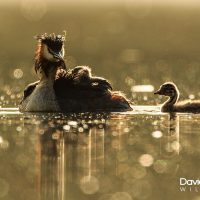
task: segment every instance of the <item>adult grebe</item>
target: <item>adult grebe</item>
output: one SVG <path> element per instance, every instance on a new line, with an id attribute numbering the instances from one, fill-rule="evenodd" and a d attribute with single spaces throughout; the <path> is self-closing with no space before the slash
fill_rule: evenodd
<path id="1" fill-rule="evenodd" d="M 45 34 L 37 36 L 38 44 L 36 49 L 35 62 L 35 70 L 39 78 L 39 81 L 29 84 L 24 91 L 24 95 L 19 107 L 20 111 L 25 112 L 72 112 L 95 111 L 127 111 L 132 109 L 128 101 L 123 94 L 117 91 L 113 92 L 110 83 L 104 78 L 92 76 L 90 68 L 85 66 L 78 66 L 72 69 L 66 69 L 64 58 L 64 47 L 65 35 L 58 35 L 52 34 L 50 35 Z"/>
<path id="2" fill-rule="evenodd" d="M 167 96 L 170 98 L 162 105 L 161 110 L 163 112 L 190 112 L 195 113 L 200 112 L 200 100 L 187 100 L 179 102 L 178 103 L 179 95 L 179 91 L 177 87 L 174 83 L 170 82 L 167 82 L 162 85 L 161 86 L 159 90 L 154 93 L 155 94 L 157 94 Z"/>

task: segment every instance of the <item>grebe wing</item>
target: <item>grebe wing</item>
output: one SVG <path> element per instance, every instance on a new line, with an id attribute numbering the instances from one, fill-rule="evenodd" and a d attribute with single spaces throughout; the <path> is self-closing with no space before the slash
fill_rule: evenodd
<path id="1" fill-rule="evenodd" d="M 25 88 L 24 93 L 23 99 L 27 98 L 30 94 L 32 94 L 33 91 L 38 84 L 39 82 L 38 80 L 37 82 L 31 83 Z"/>
<path id="2" fill-rule="evenodd" d="M 74 74 L 72 69 L 67 71 L 63 70 L 58 74 L 54 82 L 54 87 L 55 93 L 58 98 L 81 98 L 79 97 L 86 98 L 91 98 L 103 96 L 110 90 L 112 89 L 112 88 L 109 82 L 103 78 L 95 77 L 80 76 L 78 80 L 77 75 L 78 74 Z M 90 81 L 89 77 L 90 78 L 95 80 Z"/>

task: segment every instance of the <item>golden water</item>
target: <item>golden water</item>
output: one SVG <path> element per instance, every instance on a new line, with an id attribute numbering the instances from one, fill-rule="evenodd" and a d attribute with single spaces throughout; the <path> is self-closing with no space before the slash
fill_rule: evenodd
<path id="1" fill-rule="evenodd" d="M 198 194 L 198 187 L 192 186 L 192 192 L 188 185 L 185 192 L 180 191 L 179 179 L 182 177 L 189 179 L 193 178 L 198 179 L 199 169 L 199 127 L 200 115 L 195 115 L 179 114 L 171 116 L 159 112 L 157 107 L 135 107 L 136 111 L 125 113 L 109 113 L 59 114 L 19 114 L 18 111 L 2 111 L 0 118 L 0 158 L 1 162 L 0 169 L 0 196 L 4 199 L 16 199 L 16 195 L 18 200 L 29 199 L 48 200 L 46 199 L 65 200 L 93 199 L 102 200 L 163 199 L 194 199 Z"/>

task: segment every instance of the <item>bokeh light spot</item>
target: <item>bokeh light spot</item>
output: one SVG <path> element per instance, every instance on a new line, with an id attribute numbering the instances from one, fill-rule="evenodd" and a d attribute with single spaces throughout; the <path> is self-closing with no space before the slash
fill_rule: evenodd
<path id="1" fill-rule="evenodd" d="M 142 166 L 147 167 L 151 166 L 153 164 L 154 158 L 149 154 L 144 154 L 139 157 L 139 162 Z"/>
<path id="2" fill-rule="evenodd" d="M 195 100 L 195 95 L 194 94 L 190 94 L 189 97 L 189 99 L 193 100 L 194 98 Z"/>
<path id="3" fill-rule="evenodd" d="M 69 126 L 73 126 L 76 127 L 78 123 L 75 121 L 69 121 L 68 124 Z"/>
<path id="4" fill-rule="evenodd" d="M 60 134 L 57 132 L 56 132 L 52 134 L 52 139 L 57 140 L 60 138 Z"/>
<path id="5" fill-rule="evenodd" d="M 3 139 L 0 135 L 0 144 L 3 143 Z"/>
<path id="6" fill-rule="evenodd" d="M 84 130 L 84 128 L 83 127 L 79 127 L 78 130 L 78 132 L 83 132 Z"/>
<path id="7" fill-rule="evenodd" d="M 23 71 L 20 69 L 15 69 L 13 72 L 13 74 L 14 78 L 19 79 L 23 77 Z"/>
<path id="8" fill-rule="evenodd" d="M 152 131 L 152 136 L 155 138 L 161 138 L 163 134 L 162 133 L 161 131 L 154 131 L 153 133 Z"/>
<path id="9" fill-rule="evenodd" d="M 134 92 L 153 92 L 154 91 L 154 87 L 151 85 L 134 85 L 136 86 L 132 86 L 131 91 Z"/>
<path id="10" fill-rule="evenodd" d="M 154 170 L 158 173 L 164 173 L 167 169 L 167 162 L 163 160 L 158 160 L 154 162 L 153 166 Z"/>
<path id="11" fill-rule="evenodd" d="M 99 189 L 99 182 L 97 178 L 93 176 L 85 176 L 81 179 L 80 183 L 80 187 L 82 191 L 86 194 L 92 194 L 96 193 Z"/>
<path id="12" fill-rule="evenodd" d="M 19 132 L 22 131 L 22 127 L 19 126 L 15 129 Z"/>
<path id="13" fill-rule="evenodd" d="M 70 126 L 68 125 L 64 125 L 63 128 L 65 131 L 69 131 L 70 130 Z"/>

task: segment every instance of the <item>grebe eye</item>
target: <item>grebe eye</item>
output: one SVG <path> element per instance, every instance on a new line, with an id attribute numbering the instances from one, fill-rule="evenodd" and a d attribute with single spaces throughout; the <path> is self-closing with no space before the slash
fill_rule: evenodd
<path id="1" fill-rule="evenodd" d="M 53 54 L 53 52 L 49 47 L 47 48 L 49 53 L 52 54 Z"/>

